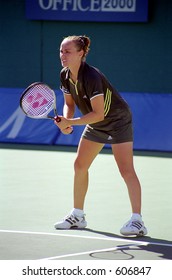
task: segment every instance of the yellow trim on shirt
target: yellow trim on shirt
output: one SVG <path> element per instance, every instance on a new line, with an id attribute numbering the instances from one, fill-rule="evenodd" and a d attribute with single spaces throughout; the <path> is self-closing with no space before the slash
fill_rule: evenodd
<path id="1" fill-rule="evenodd" d="M 106 95 L 104 103 L 104 115 L 106 116 L 108 113 L 109 112 L 111 103 L 112 91 L 110 91 L 107 87 Z"/>
<path id="2" fill-rule="evenodd" d="M 78 79 L 75 84 L 71 78 L 69 78 L 69 80 L 75 87 L 76 94 L 78 95 L 78 91 L 77 87 Z"/>

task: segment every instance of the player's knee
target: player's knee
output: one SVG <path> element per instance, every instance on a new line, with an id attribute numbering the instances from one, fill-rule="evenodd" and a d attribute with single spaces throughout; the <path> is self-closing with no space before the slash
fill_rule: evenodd
<path id="1" fill-rule="evenodd" d="M 76 159 L 74 163 L 74 169 L 75 173 L 78 172 L 82 172 L 87 171 L 87 168 L 81 160 L 77 159 Z"/>
<path id="2" fill-rule="evenodd" d="M 135 175 L 135 173 L 133 169 L 122 167 L 123 168 L 119 168 L 120 173 L 124 180 L 131 178 Z"/>

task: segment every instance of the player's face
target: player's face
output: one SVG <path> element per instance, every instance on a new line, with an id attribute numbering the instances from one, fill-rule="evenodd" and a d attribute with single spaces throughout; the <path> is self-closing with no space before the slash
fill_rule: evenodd
<path id="1" fill-rule="evenodd" d="M 74 42 L 66 39 L 64 39 L 61 44 L 60 49 L 60 55 L 61 63 L 63 67 L 72 67 L 76 65 L 80 65 L 82 58 L 83 54 L 83 50 L 79 51 L 78 51 L 76 46 Z"/>

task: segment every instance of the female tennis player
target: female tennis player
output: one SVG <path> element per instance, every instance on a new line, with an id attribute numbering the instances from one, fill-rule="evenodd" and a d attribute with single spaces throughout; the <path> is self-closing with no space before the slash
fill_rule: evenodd
<path id="1" fill-rule="evenodd" d="M 84 202 L 88 187 L 88 171 L 93 161 L 106 143 L 111 144 L 113 154 L 120 172 L 127 186 L 132 209 L 132 213 L 130 219 L 120 230 L 121 234 L 128 236 L 133 235 L 142 236 L 147 234 L 147 230 L 142 220 L 141 211 L 141 187 L 133 165 L 133 145 L 132 118 L 130 110 L 127 104 L 122 98 L 117 91 L 109 82 L 103 74 L 96 68 L 89 65 L 85 62 L 90 46 L 90 39 L 85 36 L 68 36 L 61 41 L 60 50 L 60 57 L 63 68 L 60 74 L 61 80 L 61 89 L 64 94 L 64 103 L 63 116 L 60 116 L 61 122 L 54 122 L 64 134 L 68 134 L 72 132 L 74 125 L 86 125 L 80 140 L 78 147 L 76 159 L 74 165 L 74 206 L 69 215 L 54 225 L 56 229 L 85 228 L 87 225 L 84 212 Z M 79 108 L 83 115 L 79 117 L 74 118 L 75 104 Z"/>

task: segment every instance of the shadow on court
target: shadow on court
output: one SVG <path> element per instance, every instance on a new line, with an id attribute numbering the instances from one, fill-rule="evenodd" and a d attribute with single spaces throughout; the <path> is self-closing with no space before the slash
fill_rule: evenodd
<path id="1" fill-rule="evenodd" d="M 118 249 L 118 254 L 121 250 L 121 255 L 123 254 L 125 255 L 127 259 L 137 259 L 137 254 L 142 251 L 145 251 L 154 253 L 158 254 L 159 258 L 162 259 L 167 259 L 171 260 L 172 258 L 172 241 L 163 239 L 153 238 L 148 236 L 140 237 L 123 237 L 119 235 L 112 233 L 100 231 L 98 231 L 90 229 L 82 229 L 82 231 L 92 232 L 98 234 L 112 238 L 116 238 L 120 240 L 122 239 L 125 241 L 126 239 L 129 240 L 136 242 L 137 246 L 133 246 L 133 242 L 131 245 L 130 243 L 125 245 L 117 245 L 117 250 L 110 252 L 114 254 L 115 254 Z M 93 257 L 94 258 L 103 258 L 102 253 L 96 253 L 96 252 L 89 255 Z M 138 246 L 137 241 L 143 242 L 146 244 L 142 245 L 139 245 Z"/>

